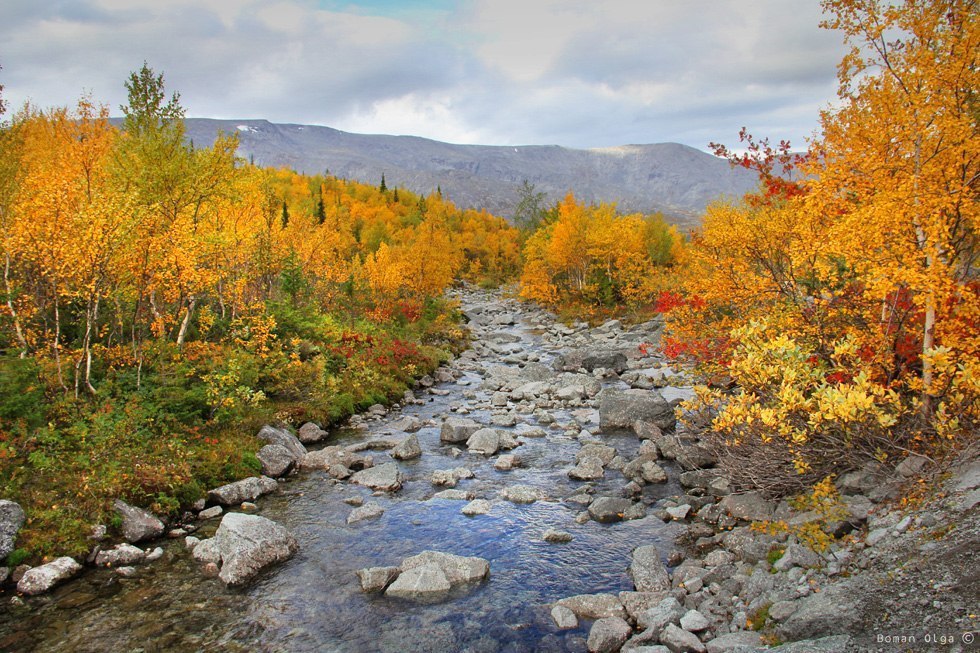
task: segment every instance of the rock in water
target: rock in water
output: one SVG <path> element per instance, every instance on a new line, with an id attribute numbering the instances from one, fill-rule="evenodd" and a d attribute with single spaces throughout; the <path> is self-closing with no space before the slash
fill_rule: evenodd
<path id="1" fill-rule="evenodd" d="M 297 437 L 287 430 L 266 425 L 261 428 L 257 435 L 258 438 L 272 444 L 281 445 L 291 452 L 297 463 L 307 454 L 307 450 Z"/>
<path id="2" fill-rule="evenodd" d="M 408 460 L 420 457 L 423 453 L 417 436 L 413 434 L 407 437 L 394 447 L 391 453 L 392 457 L 399 460 Z"/>
<path id="3" fill-rule="evenodd" d="M 620 650 L 631 634 L 631 628 L 625 620 L 619 617 L 606 617 L 597 620 L 590 630 L 587 643 L 589 653 L 614 653 Z"/>
<path id="4" fill-rule="evenodd" d="M 485 428 L 477 431 L 470 436 L 467 442 L 469 452 L 482 454 L 488 456 L 495 454 L 500 447 L 500 437 L 498 433 L 495 429 Z"/>
<path id="5" fill-rule="evenodd" d="M 391 462 L 379 466 L 366 469 L 355 473 L 351 478 L 351 482 L 373 489 L 392 492 L 399 490 L 401 487 L 401 474 L 396 463 Z"/>
<path id="6" fill-rule="evenodd" d="M 456 443 L 465 442 L 470 436 L 482 427 L 471 419 L 461 418 L 449 418 L 443 423 L 440 433 L 440 441 L 447 443 Z"/>
<path id="7" fill-rule="evenodd" d="M 588 508 L 589 515 L 596 521 L 602 523 L 609 523 L 619 521 L 625 518 L 626 513 L 630 510 L 632 503 L 629 499 L 614 497 L 599 497 L 592 502 Z"/>
<path id="8" fill-rule="evenodd" d="M 123 536 L 128 542 L 133 543 L 162 536 L 164 532 L 164 524 L 152 514 L 148 512 L 117 499 L 114 503 L 114 509 L 122 517 L 122 524 L 121 528 Z"/>
<path id="9" fill-rule="evenodd" d="M 489 575 L 489 563 L 482 558 L 461 556 L 437 551 L 423 551 L 417 555 L 404 559 L 400 566 L 403 572 L 417 567 L 433 564 L 439 567 L 452 585 L 464 583 L 481 581 Z"/>
<path id="10" fill-rule="evenodd" d="M 284 446 L 277 444 L 270 444 L 262 447 L 256 455 L 262 466 L 262 473 L 267 476 L 272 477 L 282 477 L 289 473 L 296 465 L 297 461 L 290 451 Z"/>
<path id="11" fill-rule="evenodd" d="M 359 579 L 362 590 L 366 592 L 379 592 L 384 590 L 397 578 L 400 573 L 399 567 L 374 567 L 372 568 L 361 569 L 356 572 Z"/>
<path id="12" fill-rule="evenodd" d="M 600 428 L 629 428 L 639 420 L 651 422 L 665 430 L 673 430 L 676 420 L 673 406 L 665 400 L 661 394 L 654 390 L 618 390 L 607 388 L 600 393 L 599 402 Z"/>
<path id="13" fill-rule="evenodd" d="M 258 497 L 273 491 L 278 487 L 277 481 L 263 475 L 262 477 L 251 477 L 213 489 L 208 492 L 208 502 L 226 506 L 236 506 L 247 501 L 253 501 Z"/>
<path id="14" fill-rule="evenodd" d="M 0 563 L 14 550 L 17 533 L 22 526 L 25 520 L 25 514 L 20 505 L 14 502 L 6 500 L 0 500 Z"/>
<path id="15" fill-rule="evenodd" d="M 322 429 L 317 424 L 310 422 L 302 424 L 298 431 L 298 438 L 300 442 L 306 444 L 315 443 L 321 440 L 327 436 L 328 432 Z"/>
<path id="16" fill-rule="evenodd" d="M 61 557 L 49 563 L 27 570 L 16 585 L 19 592 L 29 595 L 37 595 L 48 591 L 57 584 L 72 577 L 82 570 L 82 566 L 71 557 Z"/>
<path id="17" fill-rule="evenodd" d="M 347 524 L 351 525 L 364 520 L 381 517 L 384 513 L 384 510 L 378 503 L 372 502 L 356 508 L 347 516 Z"/>
<path id="18" fill-rule="evenodd" d="M 629 571 L 637 591 L 650 592 L 670 590 L 671 586 L 669 575 L 657 549 L 655 545 L 644 545 L 636 548 L 632 554 L 632 560 Z"/>
<path id="19" fill-rule="evenodd" d="M 286 560 L 296 553 L 299 544 L 289 531 L 279 524 L 260 516 L 237 513 L 229 513 L 224 516 L 215 535 L 222 562 L 219 578 L 229 585 L 240 585 L 248 582 L 267 566 Z"/>
<path id="20" fill-rule="evenodd" d="M 385 596 L 424 601 L 441 599 L 449 593 L 451 585 L 445 574 L 437 564 L 427 564 L 401 572 L 385 591 Z"/>

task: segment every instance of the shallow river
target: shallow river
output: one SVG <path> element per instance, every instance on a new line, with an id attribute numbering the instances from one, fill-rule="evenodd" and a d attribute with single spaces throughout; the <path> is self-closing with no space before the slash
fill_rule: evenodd
<path id="1" fill-rule="evenodd" d="M 44 597 L 19 603 L 8 594 L 0 596 L 0 651 L 399 651 L 585 651 L 586 624 L 573 631 L 558 631 L 548 614 L 553 601 L 574 594 L 634 589 L 627 573 L 631 550 L 642 544 L 659 544 L 665 556 L 672 542 L 672 530 L 655 516 L 613 524 L 574 523 L 581 506 L 560 502 L 582 484 L 566 476 L 581 443 L 560 428 L 548 428 L 545 438 L 527 438 L 515 451 L 523 465 L 511 471 L 495 471 L 492 458 L 465 453 L 455 459 L 439 441 L 439 421 L 465 402 L 464 393 L 475 393 L 468 418 L 490 423 L 490 391 L 481 389 L 482 376 L 470 370 L 459 381 L 434 386 L 442 394 L 418 393 L 424 404 L 406 406 L 401 413 L 436 422 L 418 431 L 423 457 L 399 463 L 406 481 L 401 492 L 374 497 L 366 487 L 331 481 L 324 472 L 301 473 L 280 484 L 279 491 L 258 501 L 260 514 L 286 526 L 299 541 L 299 553 L 243 590 L 229 590 L 217 579 L 204 577 L 179 540 L 165 541 L 165 558 L 140 568 L 137 578 L 122 579 L 109 570 L 93 570 Z M 401 559 L 427 549 L 485 558 L 491 565 L 489 581 L 460 590 L 442 603 L 427 605 L 362 593 L 354 570 L 366 567 L 397 565 Z M 477 476 L 456 486 L 493 501 L 503 487 L 520 483 L 540 488 L 552 499 L 523 506 L 497 500 L 489 514 L 466 517 L 460 511 L 466 502 L 431 498 L 439 489 L 428 481 L 433 469 L 469 467 Z M 548 363 L 556 351 L 533 325 L 520 321 L 517 325 L 487 329 L 487 333 L 516 334 L 520 341 L 497 350 L 519 352 Z M 400 416 L 396 413 L 364 430 L 338 429 L 325 444 L 352 444 L 367 438 L 392 436 L 383 424 Z M 342 500 L 354 496 L 376 501 L 386 510 L 382 517 L 348 526 L 345 519 L 353 508 Z M 562 428 L 577 422 L 597 433 L 598 411 L 550 410 Z M 633 434 L 602 434 L 602 439 L 629 460 L 640 446 Z M 626 481 L 618 471 L 607 471 L 594 494 L 617 496 Z M 670 485 L 646 486 L 645 502 L 680 492 L 673 480 Z M 549 526 L 574 535 L 568 544 L 548 544 L 540 536 Z M 528 413 L 513 430 L 517 432 L 538 426 Z M 211 535 L 219 520 L 214 520 L 194 535 Z M 377 464 L 389 460 L 386 452 L 369 452 Z M 504 364 L 499 360 L 481 358 L 479 364 Z"/>

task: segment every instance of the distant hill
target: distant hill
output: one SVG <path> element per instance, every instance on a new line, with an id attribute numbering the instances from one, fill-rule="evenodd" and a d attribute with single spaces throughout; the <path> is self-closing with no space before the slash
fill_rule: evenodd
<path id="1" fill-rule="evenodd" d="M 274 124 L 264 120 L 186 119 L 188 135 L 195 143 L 211 145 L 218 131 L 235 132 L 240 136 L 239 154 L 260 165 L 289 168 L 310 174 L 328 171 L 335 176 L 377 184 L 384 172 L 388 187 L 403 187 L 418 193 L 431 194 L 439 186 L 445 196 L 461 207 L 483 208 L 510 218 L 517 200 L 517 189 L 526 178 L 553 203 L 572 189 L 579 200 L 587 202 L 615 202 L 622 211 L 662 212 L 684 227 L 694 226 L 707 203 L 721 196 L 737 197 L 755 186 L 755 176 L 743 169 L 732 169 L 727 162 L 693 148 L 675 143 L 633 145 L 585 150 L 551 146 L 491 146 L 450 144 L 418 137 L 356 134 L 321 126 Z"/>

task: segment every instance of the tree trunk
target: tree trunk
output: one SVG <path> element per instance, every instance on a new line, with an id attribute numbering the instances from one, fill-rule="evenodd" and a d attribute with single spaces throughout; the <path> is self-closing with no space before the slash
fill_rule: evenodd
<path id="1" fill-rule="evenodd" d="M 26 357 L 28 350 L 28 346 L 20 322 L 19 316 L 13 303 L 13 295 L 9 277 L 10 268 L 11 262 L 9 253 L 5 253 L 4 282 L 8 309 L 12 317 L 16 337 L 21 350 L 19 356 L 22 359 Z"/>
<path id="2" fill-rule="evenodd" d="M 177 342 L 178 348 L 182 348 L 185 341 L 187 331 L 190 324 L 193 312 L 195 308 L 197 299 L 195 296 L 191 295 L 189 298 L 184 318 L 181 324 L 177 338 Z"/>

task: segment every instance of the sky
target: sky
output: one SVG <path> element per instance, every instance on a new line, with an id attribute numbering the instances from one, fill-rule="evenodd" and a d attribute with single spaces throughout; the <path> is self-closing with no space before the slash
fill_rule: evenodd
<path id="1" fill-rule="evenodd" d="M 845 52 L 840 34 L 818 28 L 822 11 L 815 0 L 5 0 L 0 3 L 0 81 L 11 110 L 29 101 L 39 108 L 73 106 L 85 93 L 117 114 L 126 97 L 124 81 L 145 62 L 164 76 L 168 90 L 177 90 L 187 116 L 323 125 L 354 132 L 416 135 L 450 142 L 495 145 L 552 144 L 582 148 L 677 141 L 707 151 L 709 141 L 737 145 L 739 128 L 801 147 L 817 130 L 819 113 L 836 98 L 836 66 Z"/>

